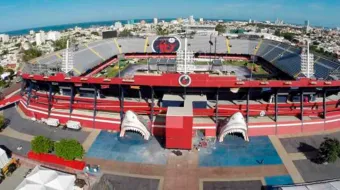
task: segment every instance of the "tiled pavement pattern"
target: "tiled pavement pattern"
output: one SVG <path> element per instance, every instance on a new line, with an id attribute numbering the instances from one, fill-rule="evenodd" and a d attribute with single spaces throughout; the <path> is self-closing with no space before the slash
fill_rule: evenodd
<path id="1" fill-rule="evenodd" d="M 280 140 L 285 149 L 289 153 L 289 157 L 292 159 L 295 166 L 305 182 L 333 179 L 336 178 L 340 178 L 340 159 L 335 163 L 331 163 L 327 165 L 323 165 L 317 164 L 311 161 L 316 155 L 316 151 L 321 143 L 325 137 L 334 138 L 340 139 L 340 131 L 335 131 L 333 132 L 326 132 L 323 134 L 315 134 L 311 136 L 303 135 L 305 136 L 283 136 Z"/>
<path id="2" fill-rule="evenodd" d="M 262 184 L 261 180 L 251 180 L 247 181 L 204 181 L 203 184 L 203 190 L 261 190 L 262 188 Z"/>
<path id="3" fill-rule="evenodd" d="M 120 138 L 118 133 L 110 133 L 105 131 L 101 131 L 85 156 L 92 157 L 104 159 L 109 160 L 114 160 L 124 162 L 144 163 L 161 164 L 166 164 L 167 156 L 169 151 L 162 148 L 159 142 L 154 138 L 149 141 L 145 141 L 140 134 L 127 132 L 124 138 Z"/>
<path id="4" fill-rule="evenodd" d="M 136 174 L 150 176 L 159 176 L 160 178 L 164 178 L 163 190 L 167 190 L 174 189 L 179 190 L 183 189 L 190 190 L 195 190 L 199 189 L 199 179 L 225 179 L 229 181 L 233 179 L 261 178 L 268 176 L 273 176 L 288 175 L 287 171 L 283 165 L 260 166 L 246 167 L 234 167 L 218 168 L 198 167 L 198 155 L 194 152 L 184 152 L 183 156 L 176 156 L 172 154 L 168 156 L 167 165 L 159 165 L 135 163 L 120 162 L 109 160 L 111 161 L 93 158 L 85 158 L 85 161 L 90 164 L 100 164 L 102 170 L 119 172 L 126 174 Z"/>
<path id="5" fill-rule="evenodd" d="M 320 180 L 339 179 L 340 177 L 340 160 L 338 159 L 336 163 L 328 164 L 329 165 L 316 164 L 311 161 L 307 159 L 305 160 L 298 160 L 294 161 L 294 163 L 299 172 L 302 176 L 305 182 L 319 181 Z"/>
<path id="6" fill-rule="evenodd" d="M 160 179 L 156 179 L 127 176 L 118 175 L 110 174 L 105 174 L 101 177 L 99 182 L 93 185 L 92 189 L 105 190 L 105 189 L 124 190 L 158 190 L 159 188 L 160 183 Z"/>
<path id="7" fill-rule="evenodd" d="M 199 153 L 199 166 L 208 167 L 228 167 L 249 166 L 270 165 L 283 164 L 278 154 L 270 140 L 267 136 L 254 137 L 250 137 L 249 142 L 245 142 L 243 138 L 237 136 L 229 135 L 224 138 L 224 141 L 220 143 L 218 142 L 211 147 L 206 148 L 202 149 Z"/>
<path id="8" fill-rule="evenodd" d="M 340 132 L 334 132 L 336 133 L 329 134 L 325 134 L 309 136 L 294 137 L 288 138 L 281 138 L 280 140 L 282 144 L 285 148 L 288 153 L 308 152 L 315 151 L 323 141 L 325 137 L 334 138 L 340 139 Z"/>
<path id="9" fill-rule="evenodd" d="M 266 185 L 270 185 L 268 186 L 275 185 L 288 185 L 293 184 L 293 182 L 292 178 L 288 175 L 283 175 L 279 176 L 268 176 L 264 178 Z"/>

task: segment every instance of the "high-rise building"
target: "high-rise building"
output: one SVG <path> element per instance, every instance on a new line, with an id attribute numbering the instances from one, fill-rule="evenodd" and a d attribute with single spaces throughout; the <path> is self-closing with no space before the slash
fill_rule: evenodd
<path id="1" fill-rule="evenodd" d="M 252 19 L 249 19 L 248 23 L 252 23 Z"/>
<path id="2" fill-rule="evenodd" d="M 121 22 L 115 22 L 114 27 L 116 28 L 114 29 L 119 29 L 123 27 Z"/>
<path id="3" fill-rule="evenodd" d="M 136 22 L 132 19 L 130 20 L 128 20 L 127 23 L 128 24 L 134 25 L 135 23 Z"/>
<path id="4" fill-rule="evenodd" d="M 204 19 L 202 18 L 200 18 L 199 21 L 202 25 L 204 21 Z"/>
<path id="5" fill-rule="evenodd" d="M 158 18 L 154 18 L 153 20 L 153 24 L 157 25 L 158 23 Z"/>
<path id="6" fill-rule="evenodd" d="M 45 36 L 45 32 L 43 31 L 38 32 L 40 33 L 36 33 L 35 37 L 36 43 L 37 46 L 42 45 L 44 42 L 45 44 L 46 37 Z"/>
<path id="7" fill-rule="evenodd" d="M 5 34 L 0 34 L 0 42 L 8 42 L 9 40 L 9 35 Z"/>
<path id="8" fill-rule="evenodd" d="M 194 16 L 192 14 L 189 18 L 189 24 L 194 24 L 195 22 Z"/>
<path id="9" fill-rule="evenodd" d="M 306 33 L 309 33 L 311 29 L 310 24 L 308 19 L 307 21 L 306 19 L 305 24 Z"/>

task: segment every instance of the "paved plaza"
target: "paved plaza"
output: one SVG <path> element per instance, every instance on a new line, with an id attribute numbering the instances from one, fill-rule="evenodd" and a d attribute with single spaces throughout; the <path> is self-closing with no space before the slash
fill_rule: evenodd
<path id="1" fill-rule="evenodd" d="M 202 189 L 262 189 L 266 186 L 288 184 L 328 179 L 339 178 L 340 161 L 333 164 L 319 165 L 312 162 L 308 157 L 309 153 L 316 150 L 325 137 L 340 138 L 340 131 L 327 134 L 296 137 L 278 137 L 274 136 L 250 137 L 250 142 L 244 142 L 242 137 L 227 135 L 222 143 L 210 141 L 207 148 L 202 148 L 198 151 L 181 151 L 183 155 L 177 156 L 170 150 L 165 150 L 156 138 L 146 142 L 139 134 L 128 132 L 124 138 L 120 138 L 118 133 L 112 133 L 98 130 L 86 129 L 79 131 L 62 130 L 54 128 L 22 118 L 13 106 L 3 112 L 10 121 L 10 125 L 0 134 L 0 145 L 10 150 L 15 154 L 25 156 L 30 149 L 30 140 L 37 135 L 43 135 L 56 140 L 63 138 L 77 138 L 84 146 L 86 151 L 85 161 L 92 165 L 100 165 L 102 177 L 97 177 L 92 185 L 92 189 L 104 187 L 119 189 L 155 189 L 159 190 L 178 189 Z"/>

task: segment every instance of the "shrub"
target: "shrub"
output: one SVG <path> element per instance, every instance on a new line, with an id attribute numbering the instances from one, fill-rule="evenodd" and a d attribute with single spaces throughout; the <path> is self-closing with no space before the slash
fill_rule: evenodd
<path id="1" fill-rule="evenodd" d="M 36 136 L 31 142 L 31 147 L 33 152 L 36 153 L 40 154 L 41 153 L 48 153 L 53 150 L 53 141 L 50 140 L 50 139 L 43 136 Z"/>
<path id="2" fill-rule="evenodd" d="M 317 162 L 322 163 L 328 162 L 329 163 L 334 163 L 340 155 L 340 142 L 336 139 L 325 138 L 325 141 L 321 143 L 320 147 L 319 148 L 317 158 Z"/>
<path id="3" fill-rule="evenodd" d="M 82 146 L 77 140 L 71 139 L 63 139 L 59 142 L 56 142 L 55 145 L 55 152 L 57 156 L 63 158 L 67 160 L 73 160 L 76 158 L 82 158 L 84 154 L 84 150 Z"/>
<path id="4" fill-rule="evenodd" d="M 0 131 L 2 131 L 2 130 L 5 126 L 5 121 L 6 121 L 5 117 L 1 114 L 0 115 Z"/>

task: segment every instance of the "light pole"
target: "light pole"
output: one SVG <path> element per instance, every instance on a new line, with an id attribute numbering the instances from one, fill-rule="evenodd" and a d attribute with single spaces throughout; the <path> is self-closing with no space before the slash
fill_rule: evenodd
<path id="1" fill-rule="evenodd" d="M 213 33 L 211 33 L 210 36 L 209 45 L 210 43 L 210 63 L 212 60 L 211 54 L 212 50 L 211 49 L 213 44 L 212 39 L 211 41 Z"/>
<path id="2" fill-rule="evenodd" d="M 253 71 L 254 64 L 255 54 L 253 53 L 252 58 L 252 63 L 251 68 L 250 79 L 248 80 L 251 80 L 252 79 Z M 255 47 L 253 52 L 254 52 L 255 51 L 257 47 Z"/>

